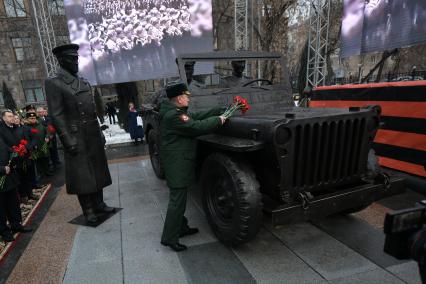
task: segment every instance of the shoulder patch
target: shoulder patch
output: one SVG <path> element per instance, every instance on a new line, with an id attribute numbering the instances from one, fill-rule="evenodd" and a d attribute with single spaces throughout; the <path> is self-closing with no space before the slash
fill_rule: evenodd
<path id="1" fill-rule="evenodd" d="M 190 118 L 189 117 L 187 114 L 181 114 L 179 117 L 180 120 L 185 123 L 189 121 Z"/>

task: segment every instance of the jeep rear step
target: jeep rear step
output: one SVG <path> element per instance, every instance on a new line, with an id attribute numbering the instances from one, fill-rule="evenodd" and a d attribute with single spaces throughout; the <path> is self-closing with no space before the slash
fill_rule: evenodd
<path id="1" fill-rule="evenodd" d="M 404 178 L 395 177 L 391 177 L 389 187 L 387 188 L 382 184 L 366 184 L 351 188 L 351 189 L 320 196 L 312 199 L 302 207 L 302 203 L 287 205 L 281 205 L 275 208 L 264 208 L 264 210 L 267 214 L 271 214 L 272 222 L 273 225 L 285 224 L 317 219 L 323 217 L 347 210 L 353 208 L 367 206 L 373 202 L 393 195 L 403 193 L 405 190 Z"/>

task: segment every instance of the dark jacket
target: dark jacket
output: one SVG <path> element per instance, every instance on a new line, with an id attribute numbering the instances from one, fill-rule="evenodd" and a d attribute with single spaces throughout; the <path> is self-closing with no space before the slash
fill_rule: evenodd
<path id="1" fill-rule="evenodd" d="M 0 122 L 0 135 L 3 140 L 4 143 L 10 148 L 13 146 L 17 146 L 22 138 L 20 135 L 18 128 L 15 126 L 10 127 L 8 126 L 3 122 L 4 121 Z"/>
<path id="2" fill-rule="evenodd" d="M 188 187 L 194 179 L 195 164 L 196 160 L 197 144 L 195 137 L 212 132 L 221 125 L 221 119 L 217 116 L 223 113 L 223 108 L 215 108 L 208 111 L 193 113 L 188 113 L 186 108 L 177 108 L 171 101 L 166 101 L 161 104 L 160 113 L 160 122 L 161 142 L 160 151 L 161 159 L 165 174 L 168 186 L 172 188 Z"/>
<path id="3" fill-rule="evenodd" d="M 137 124 L 137 119 L 138 115 L 139 115 L 137 111 L 135 112 L 129 111 L 128 114 L 128 128 L 131 138 L 131 139 L 135 139 L 140 138 L 142 139 L 144 135 L 142 126 L 139 128 Z"/>
<path id="4" fill-rule="evenodd" d="M 52 78 L 48 78 L 45 82 L 45 88 L 50 115 L 62 143 L 65 149 L 65 161 L 66 189 L 69 194 L 86 194 L 98 192 L 112 183 L 110 174 L 104 149 L 104 145 L 100 128 L 96 116 L 94 98 L 92 94 L 90 85 L 85 79 L 75 77 L 64 70 L 60 69 L 57 76 Z M 69 150 L 75 146 L 78 150 L 77 155 L 71 155 Z"/>
<path id="5" fill-rule="evenodd" d="M 4 176 L 6 176 L 3 187 L 0 188 L 0 192 L 4 192 L 12 190 L 18 187 L 19 183 L 20 184 L 18 175 L 17 174 L 16 170 L 13 169 L 13 166 L 11 166 L 11 171 L 7 176 L 6 173 L 5 166 L 7 166 L 9 162 L 11 151 L 10 152 L 10 147 L 4 142 L 2 138 L 0 138 L 0 177 L 2 180 Z"/>

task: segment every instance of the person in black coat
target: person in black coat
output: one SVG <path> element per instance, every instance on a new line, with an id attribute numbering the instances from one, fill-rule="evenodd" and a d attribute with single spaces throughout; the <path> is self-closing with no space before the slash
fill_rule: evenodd
<path id="1" fill-rule="evenodd" d="M 30 159 L 31 153 L 35 148 L 37 146 L 37 142 L 34 136 L 31 132 L 31 128 L 23 124 L 22 123 L 20 118 L 18 115 L 14 115 L 14 123 L 15 131 L 17 135 L 20 139 L 24 139 L 29 143 L 26 145 L 27 153 L 21 160 L 22 164 L 17 170 L 21 181 L 18 192 L 22 203 L 26 203 L 26 199 L 36 199 L 36 196 L 33 195 L 33 188 L 37 187 L 36 178 L 36 174 L 34 160 Z"/>
<path id="2" fill-rule="evenodd" d="M 115 116 L 117 112 L 116 109 L 112 103 L 107 103 L 107 109 L 106 109 L 109 119 L 110 124 L 114 124 L 116 123 L 115 120 Z"/>
<path id="3" fill-rule="evenodd" d="M 10 242 L 14 240 L 12 232 L 22 232 L 24 233 L 32 230 L 22 226 L 22 219 L 17 190 L 20 183 L 19 177 L 16 168 L 19 166 L 13 161 L 9 162 L 11 151 L 11 146 L 19 144 L 19 139 L 17 144 L 8 145 L 8 143 L 16 137 L 13 124 L 14 116 L 10 110 L 2 112 L 2 122 L 0 125 L 0 133 L 2 134 L 0 137 L 0 175 L 5 182 L 0 187 L 0 235 L 5 242 Z M 3 137 L 10 139 L 9 141 L 5 141 Z M 8 220 L 10 227 L 6 224 Z"/>
<path id="4" fill-rule="evenodd" d="M 143 136 L 144 138 L 143 127 L 142 126 L 138 126 L 137 121 L 139 114 L 135 108 L 134 104 L 133 103 L 129 103 L 128 120 L 128 128 L 132 141 L 133 139 L 136 146 L 139 142 L 139 138 L 142 142 Z"/>

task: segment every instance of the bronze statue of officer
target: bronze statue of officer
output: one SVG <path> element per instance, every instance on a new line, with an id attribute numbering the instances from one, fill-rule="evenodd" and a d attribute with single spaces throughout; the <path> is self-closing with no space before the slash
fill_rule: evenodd
<path id="1" fill-rule="evenodd" d="M 97 214 L 114 212 L 115 209 L 106 205 L 103 200 L 103 188 L 112 183 L 104 148 L 104 140 L 96 116 L 94 98 L 89 84 L 84 78 L 78 77 L 78 52 L 79 46 L 74 43 L 55 47 L 52 51 L 58 60 L 60 68 L 56 76 L 45 80 L 45 87 L 50 114 L 65 150 L 65 177 L 67 194 L 76 194 L 87 222 L 92 223 L 98 222 Z"/>

